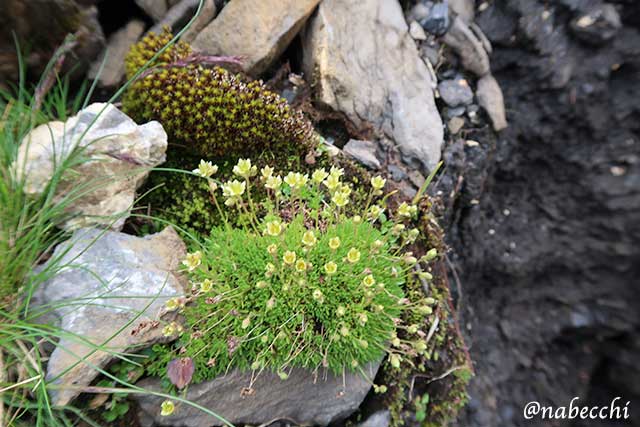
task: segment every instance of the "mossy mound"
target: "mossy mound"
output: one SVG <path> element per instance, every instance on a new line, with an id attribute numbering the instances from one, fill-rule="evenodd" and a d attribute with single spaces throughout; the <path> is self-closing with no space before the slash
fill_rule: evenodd
<path id="1" fill-rule="evenodd" d="M 186 43 L 178 43 L 162 53 L 151 68 L 133 83 L 123 97 L 123 111 L 139 122 L 158 120 L 167 132 L 172 143 L 191 147 L 204 157 L 251 156 L 265 150 L 282 153 L 304 155 L 309 146 L 312 135 L 312 126 L 301 113 L 291 108 L 283 98 L 267 89 L 261 81 L 248 82 L 220 67 L 206 68 L 203 57 L 191 55 L 191 48 Z M 166 29 L 161 35 L 151 34 L 132 47 L 125 61 L 128 79 L 134 76 L 138 69 L 171 40 L 172 36 Z"/>

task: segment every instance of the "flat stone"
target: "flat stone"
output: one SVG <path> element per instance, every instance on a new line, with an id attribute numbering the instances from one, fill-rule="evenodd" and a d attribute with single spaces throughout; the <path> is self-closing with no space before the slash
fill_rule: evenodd
<path id="1" fill-rule="evenodd" d="M 444 36 L 443 41 L 456 52 L 464 68 L 474 73 L 479 77 L 481 77 L 490 72 L 490 64 L 489 57 L 484 47 L 482 42 L 463 20 L 461 17 L 455 17 L 449 30 Z"/>
<path id="2" fill-rule="evenodd" d="M 371 141 L 365 141 L 350 139 L 343 148 L 343 152 L 352 157 L 369 168 L 376 170 L 381 168 L 380 162 L 376 156 L 377 144 Z"/>
<path id="3" fill-rule="evenodd" d="M 452 79 L 441 81 L 438 85 L 438 91 L 441 98 L 448 106 L 453 107 L 458 107 L 458 106 L 471 104 L 473 100 L 473 93 L 468 83 L 465 79 Z"/>
<path id="4" fill-rule="evenodd" d="M 422 27 L 418 22 L 414 20 L 410 23 L 409 28 L 409 32 L 411 36 L 414 40 L 421 41 L 428 39 Z"/>
<path id="5" fill-rule="evenodd" d="M 97 79 L 101 87 L 113 88 L 119 85 L 123 80 L 125 73 L 125 58 L 131 46 L 138 41 L 144 32 L 145 24 L 139 20 L 132 20 L 122 28 L 111 35 L 108 39 L 107 44 L 107 48 L 104 52 L 97 60 L 93 62 L 89 71 L 88 77 L 93 80 Z M 107 59 L 104 55 L 108 55 Z"/>
<path id="6" fill-rule="evenodd" d="M 238 55 L 243 56 L 243 68 L 248 74 L 257 75 L 269 68 L 282 53 L 297 34 L 317 5 L 321 0 L 234 0 L 226 5 L 215 20 L 201 31 L 192 44 L 194 49 L 214 55 Z"/>
<path id="7" fill-rule="evenodd" d="M 38 321 L 43 323 L 54 324 L 68 333 L 59 342 L 48 360 L 46 379 L 63 388 L 49 388 L 53 405 L 66 405 L 80 393 L 77 389 L 64 389 L 65 385 L 77 387 L 89 385 L 98 374 L 96 367 L 104 367 L 114 358 L 111 352 L 94 350 L 87 342 L 103 346 L 114 352 L 122 352 L 142 348 L 164 340 L 158 322 L 168 297 L 183 296 L 183 283 L 176 272 L 186 253 L 185 245 L 174 230 L 169 227 L 161 232 L 144 237 L 137 237 L 117 232 L 86 228 L 77 230 L 69 240 L 59 245 L 53 253 L 53 259 L 61 257 L 57 265 L 65 266 L 37 289 L 32 300 L 32 312 L 50 311 Z M 47 269 L 48 262 L 37 271 Z"/>
<path id="8" fill-rule="evenodd" d="M 399 3 L 394 0 L 365 0 L 361 1 L 323 0 L 303 33 L 304 67 L 306 76 L 313 77 L 320 103 L 343 113 L 357 126 L 366 127 L 373 124 L 374 130 L 395 142 L 405 161 L 413 167 L 428 171 L 435 167 L 440 158 L 443 139 L 443 127 L 434 99 L 431 77 L 411 37 Z"/>
<path id="9" fill-rule="evenodd" d="M 507 127 L 507 123 L 505 109 L 503 94 L 499 85 L 495 78 L 490 73 L 478 80 L 476 95 L 478 99 L 478 102 L 482 108 L 484 108 L 493 124 L 493 128 L 497 131 L 501 131 Z"/>
<path id="10" fill-rule="evenodd" d="M 154 121 L 139 126 L 130 118 L 111 104 L 94 103 L 64 122 L 56 121 L 41 125 L 32 130 L 22 141 L 17 158 L 13 166 L 18 176 L 25 179 L 24 191 L 29 195 L 43 194 L 53 175 L 54 167 L 76 150 L 82 149 L 82 155 L 86 160 L 75 166 L 73 171 L 62 177 L 56 192 L 56 200 L 61 200 L 71 194 L 75 199 L 69 206 L 69 213 L 75 215 L 61 226 L 67 230 L 90 225 L 107 225 L 114 229 L 120 229 L 128 216 L 134 201 L 136 191 L 148 174 L 150 169 L 164 162 L 167 145 L 167 136 L 161 125 Z"/>
<path id="11" fill-rule="evenodd" d="M 346 418 L 358 408 L 371 387 L 371 383 L 379 367 L 379 363 L 373 363 L 364 367 L 367 379 L 360 372 L 352 373 L 347 371 L 344 375 L 335 375 L 321 370 L 316 375 L 304 369 L 293 368 L 287 380 L 281 380 L 277 374 L 267 371 L 263 372 L 252 382 L 252 373 L 233 370 L 228 374 L 203 383 L 190 385 L 185 398 L 216 413 L 235 425 L 266 425 L 281 419 L 297 425 L 311 425 L 324 426 Z M 164 398 L 143 394 L 132 396 L 140 406 L 139 418 L 143 427 L 160 426 L 185 427 L 206 427 L 224 425 L 220 420 L 188 405 L 178 405 L 174 413 L 164 417 L 160 415 L 160 406 Z M 156 378 L 147 378 L 136 384 L 148 390 L 162 391 L 161 381 Z"/>

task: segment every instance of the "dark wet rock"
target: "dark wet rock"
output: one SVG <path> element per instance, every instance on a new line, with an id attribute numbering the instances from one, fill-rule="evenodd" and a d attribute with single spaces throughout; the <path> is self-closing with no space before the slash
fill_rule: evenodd
<path id="1" fill-rule="evenodd" d="M 376 412 L 369 416 L 366 420 L 361 423 L 356 426 L 358 427 L 388 427 L 390 424 L 391 418 L 389 410 L 382 410 L 377 412 Z"/>
<path id="2" fill-rule="evenodd" d="M 443 35 L 449 27 L 449 13 L 448 0 L 444 0 L 439 3 L 431 3 L 428 15 L 424 18 L 418 21 L 426 31 L 434 35 L 439 36 Z"/>
<path id="3" fill-rule="evenodd" d="M 438 91 L 442 100 L 450 107 L 456 107 L 470 104 L 473 100 L 473 93 L 467 81 L 463 79 L 456 79 L 454 80 L 447 80 L 441 81 L 438 85 Z"/>
<path id="4" fill-rule="evenodd" d="M 639 100 L 640 62 L 640 2 L 615 1 L 623 25 L 605 47 L 597 49 L 577 38 L 570 26 L 575 17 L 588 11 L 585 1 L 575 1 L 575 12 L 565 5 L 570 1 L 549 2 L 541 0 L 503 0 L 489 3 L 476 19 L 494 47 L 491 62 L 492 73 L 502 88 L 510 125 L 496 137 L 488 126 L 465 129 L 469 138 L 481 143 L 471 146 L 457 141 L 448 145 L 443 155 L 447 167 L 433 190 L 445 194 L 444 206 L 453 208 L 445 214 L 449 242 L 455 251 L 451 256 L 460 280 L 462 321 L 469 337 L 477 374 L 470 384 L 471 401 L 458 425 L 468 427 L 508 427 L 525 425 L 520 410 L 532 400 L 563 406 L 579 395 L 582 405 L 609 405 L 614 397 L 622 396 L 633 403 L 640 399 L 640 348 L 638 341 L 640 326 L 640 288 L 636 285 L 640 272 L 640 224 L 637 219 L 640 211 L 640 109 Z M 612 427 L 620 422 L 603 420 L 598 426 Z M 585 427 L 594 423 L 573 421 L 572 425 Z"/>

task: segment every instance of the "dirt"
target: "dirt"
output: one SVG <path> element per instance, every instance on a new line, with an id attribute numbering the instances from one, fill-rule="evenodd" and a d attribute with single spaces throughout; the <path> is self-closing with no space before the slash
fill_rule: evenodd
<path id="1" fill-rule="evenodd" d="M 570 22 L 591 8 L 603 6 L 601 1 L 577 0 L 495 0 L 476 20 L 493 44 L 492 69 L 504 92 L 510 127 L 497 136 L 484 127 L 465 136 L 481 144 L 450 143 L 445 152 L 447 167 L 436 188 L 445 194 L 445 206 L 451 208 L 445 216 L 452 261 L 459 279 L 460 313 L 477 374 L 470 387 L 471 401 L 459 422 L 460 426 L 501 426 L 540 425 L 577 426 L 640 425 L 640 188 L 640 2 L 632 0 L 614 2 L 623 24 L 612 39 L 594 44 L 570 29 Z M 538 401 L 544 405 L 567 406 L 573 397 L 579 397 L 579 405 L 609 404 L 616 395 L 629 404 L 630 418 L 624 423 L 609 421 L 524 420 L 522 410 L 527 401 Z"/>

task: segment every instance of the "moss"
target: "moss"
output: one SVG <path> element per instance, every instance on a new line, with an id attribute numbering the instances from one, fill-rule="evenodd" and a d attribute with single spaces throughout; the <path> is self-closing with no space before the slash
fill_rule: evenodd
<path id="1" fill-rule="evenodd" d="M 246 82 L 240 75 L 235 75 L 220 67 L 207 68 L 202 65 L 203 58 L 191 56 L 191 48 L 186 44 L 180 43 L 164 51 L 152 69 L 133 83 L 123 98 L 123 110 L 137 121 L 157 120 L 162 123 L 172 143 L 182 144 L 205 157 L 253 156 L 265 150 L 286 154 L 304 156 L 311 142 L 312 126 L 301 113 L 292 109 L 283 98 L 267 89 L 261 81 Z M 160 35 L 151 34 L 132 47 L 125 61 L 128 79 L 163 46 L 171 40 L 172 35 L 166 30 Z"/>

